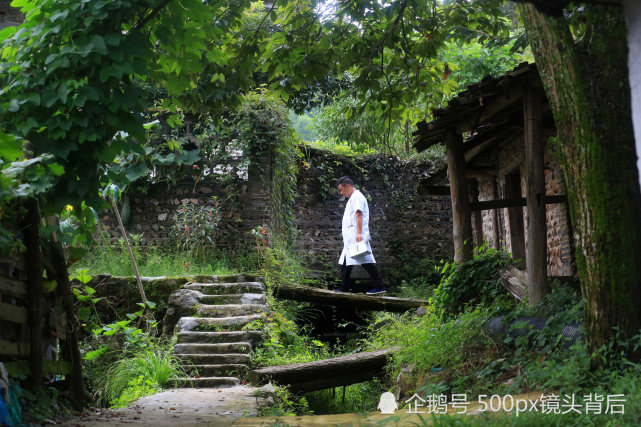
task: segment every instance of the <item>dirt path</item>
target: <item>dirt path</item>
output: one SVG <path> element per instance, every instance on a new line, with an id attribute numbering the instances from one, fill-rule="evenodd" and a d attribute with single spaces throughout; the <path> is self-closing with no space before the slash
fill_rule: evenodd
<path id="1" fill-rule="evenodd" d="M 103 409 L 86 411 L 82 415 L 61 420 L 63 426 L 105 426 L 109 427 L 139 425 L 170 426 L 223 426 L 230 425 L 236 420 L 243 416 L 256 416 L 257 399 L 251 395 L 257 388 L 245 386 L 234 386 L 236 387 L 198 389 L 192 388 L 174 389 L 139 399 L 130 406 L 116 410 Z"/>

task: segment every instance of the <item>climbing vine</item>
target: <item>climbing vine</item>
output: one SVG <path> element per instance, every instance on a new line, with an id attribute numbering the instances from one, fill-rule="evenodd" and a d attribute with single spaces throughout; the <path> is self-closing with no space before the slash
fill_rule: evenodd
<path id="1" fill-rule="evenodd" d="M 293 242 L 295 232 L 294 213 L 293 209 L 295 200 L 298 168 L 298 159 L 302 156 L 297 146 L 298 141 L 289 122 L 286 109 L 283 103 L 271 95 L 267 90 L 260 90 L 246 94 L 241 108 L 230 121 L 230 135 L 239 142 L 250 161 L 257 162 L 263 174 L 263 178 L 269 180 L 269 190 L 271 227 L 275 233 L 289 243 Z"/>

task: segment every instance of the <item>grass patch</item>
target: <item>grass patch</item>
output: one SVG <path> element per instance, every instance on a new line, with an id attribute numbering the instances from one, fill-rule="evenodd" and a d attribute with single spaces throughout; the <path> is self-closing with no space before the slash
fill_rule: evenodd
<path id="1" fill-rule="evenodd" d="M 213 249 L 204 259 L 195 259 L 186 252 L 170 249 L 155 247 L 143 248 L 139 246 L 134 246 L 134 253 L 141 276 L 215 275 L 227 275 L 258 270 L 258 261 L 254 251 L 246 250 L 235 251 L 231 254 L 223 250 Z M 91 275 L 106 273 L 117 276 L 134 276 L 134 271 L 126 251 L 118 246 L 100 246 L 92 249 L 81 259 L 70 268 L 71 275 L 82 269 L 88 269 Z"/>
<path id="2" fill-rule="evenodd" d="M 100 400 L 114 408 L 125 407 L 135 400 L 146 395 L 153 394 L 171 386 L 173 379 L 186 376 L 185 372 L 179 364 L 178 360 L 172 353 L 173 345 L 166 343 L 155 343 L 143 348 L 135 350 L 109 365 L 102 379 L 98 381 Z"/>

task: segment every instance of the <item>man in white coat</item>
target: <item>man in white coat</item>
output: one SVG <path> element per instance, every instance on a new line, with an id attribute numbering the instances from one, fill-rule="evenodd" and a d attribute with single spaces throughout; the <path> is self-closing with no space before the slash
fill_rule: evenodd
<path id="1" fill-rule="evenodd" d="M 380 278 L 371 247 L 369 228 L 369 211 L 367 201 L 363 194 L 358 190 L 354 188 L 354 183 L 351 178 L 344 176 L 337 181 L 338 190 L 346 199 L 346 204 L 342 222 L 342 233 L 344 246 L 339 261 L 341 268 L 341 274 L 342 286 L 336 291 L 350 291 L 350 276 L 354 265 L 362 265 L 369 275 L 372 281 L 373 289 L 367 292 L 368 295 L 383 294 L 386 290 Z M 365 253 L 351 257 L 349 247 L 359 242 L 364 242 Z"/>

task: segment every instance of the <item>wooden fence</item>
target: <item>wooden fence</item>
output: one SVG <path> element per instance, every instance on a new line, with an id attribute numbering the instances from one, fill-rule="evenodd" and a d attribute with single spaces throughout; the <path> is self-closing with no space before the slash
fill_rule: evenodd
<path id="1" fill-rule="evenodd" d="M 23 257 L 5 257 L 0 257 L 0 360 L 11 374 L 30 374 L 29 359 L 31 351 L 29 336 L 30 336 L 30 324 L 28 315 L 29 299 L 26 281 L 25 262 Z M 43 375 L 68 374 L 70 371 L 70 363 L 62 360 L 57 360 L 57 338 L 61 338 L 61 328 L 51 327 L 50 322 L 52 318 L 49 314 L 55 311 L 57 299 L 53 291 L 43 311 L 44 320 L 43 341 L 51 343 L 52 348 L 43 348 Z"/>
<path id="2" fill-rule="evenodd" d="M 26 274 L 24 270 L 24 260 L 20 258 L 0 257 L 0 360 L 7 360 L 7 357 L 25 359 L 30 355 L 30 349 L 28 337 L 27 295 Z"/>

